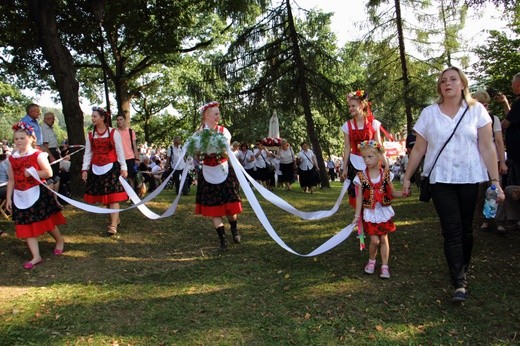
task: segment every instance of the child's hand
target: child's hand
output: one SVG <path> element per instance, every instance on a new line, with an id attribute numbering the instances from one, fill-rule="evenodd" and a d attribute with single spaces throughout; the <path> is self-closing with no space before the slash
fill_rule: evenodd
<path id="1" fill-rule="evenodd" d="M 359 220 L 359 216 L 355 216 L 352 222 L 352 224 L 357 224 Z"/>

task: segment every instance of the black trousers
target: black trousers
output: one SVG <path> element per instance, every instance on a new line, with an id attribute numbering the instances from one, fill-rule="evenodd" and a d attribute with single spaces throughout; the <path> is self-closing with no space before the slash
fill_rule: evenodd
<path id="1" fill-rule="evenodd" d="M 444 251 L 448 266 L 452 283 L 455 288 L 465 288 L 467 284 L 466 277 L 466 272 L 468 269 L 472 253 L 473 243 L 473 231 L 472 226 L 478 192 L 478 184 L 449 184 L 437 183 L 431 185 L 432 197 L 433 202 L 440 220 L 442 233 L 444 240 Z"/>

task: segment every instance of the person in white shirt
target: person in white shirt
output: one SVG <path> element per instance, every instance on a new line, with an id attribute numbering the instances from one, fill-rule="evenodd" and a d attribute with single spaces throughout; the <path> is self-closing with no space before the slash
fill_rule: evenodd
<path id="1" fill-rule="evenodd" d="M 255 176 L 255 180 L 259 181 L 263 186 L 268 187 L 267 183 L 270 179 L 269 173 L 273 173 L 268 171 L 268 163 L 270 164 L 269 160 L 271 156 L 275 156 L 267 150 L 266 150 L 262 142 L 258 141 L 256 144 L 256 148 L 254 151 L 255 162 L 254 162 L 256 169 Z"/>
<path id="2" fill-rule="evenodd" d="M 432 200 L 439 217 L 444 243 L 444 251 L 450 274 L 452 284 L 455 290 L 452 297 L 452 301 L 464 301 L 468 298 L 467 277 L 473 246 L 473 231 L 472 226 L 478 191 L 478 183 L 490 180 L 496 183 L 499 194 L 498 202 L 504 201 L 504 193 L 500 187 L 496 149 L 493 143 L 491 119 L 485 107 L 470 96 L 467 78 L 461 70 L 455 67 L 449 67 L 440 74 L 437 83 L 438 102 L 425 108 L 422 112 L 414 127 L 417 137 L 409 158 L 408 166 L 403 179 L 403 194 L 409 197 L 412 177 L 425 154 L 423 177 L 429 176 Z"/>
<path id="3" fill-rule="evenodd" d="M 299 177 L 300 185 L 305 193 L 313 193 L 313 189 L 317 184 L 317 180 L 315 172 L 319 170 L 317 162 L 316 157 L 312 150 L 308 148 L 308 144 L 304 141 L 301 145 L 302 149 L 297 155 L 297 159 L 299 171 Z"/>
<path id="4" fill-rule="evenodd" d="M 53 112 L 48 112 L 44 114 L 43 122 L 41 126 L 43 142 L 41 146 L 41 150 L 49 154 L 48 159 L 50 163 L 52 163 L 60 158 L 60 152 L 58 146 L 58 142 L 56 134 L 53 128 L 55 121 L 55 116 Z M 53 173 L 52 176 L 47 181 L 48 187 L 58 193 L 60 186 L 59 167 L 59 163 L 50 165 Z M 59 202 L 56 194 L 55 199 L 59 206 L 62 206 Z"/>
<path id="5" fill-rule="evenodd" d="M 253 177 L 255 176 L 255 158 L 254 154 L 249 148 L 248 143 L 244 142 L 240 144 L 240 149 L 237 156 L 238 161 L 242 164 L 247 173 Z"/>
<path id="6" fill-rule="evenodd" d="M 184 158 L 181 156 L 182 148 L 181 136 L 175 136 L 172 145 L 168 148 L 167 153 L 167 163 L 166 167 L 171 170 L 175 169 L 171 179 L 174 183 L 176 194 L 178 194 L 180 189 L 180 178 L 183 171 L 185 167 L 185 163 Z"/>

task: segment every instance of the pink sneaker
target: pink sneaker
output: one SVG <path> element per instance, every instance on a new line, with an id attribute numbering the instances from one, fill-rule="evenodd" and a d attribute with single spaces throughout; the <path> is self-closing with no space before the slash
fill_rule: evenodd
<path id="1" fill-rule="evenodd" d="M 383 265 L 382 264 L 381 269 L 380 277 L 385 279 L 389 279 L 390 277 L 389 267 L 387 265 Z"/>
<path id="2" fill-rule="evenodd" d="M 372 260 L 370 258 L 367 264 L 364 269 L 365 273 L 369 274 L 373 274 L 375 270 L 376 260 Z"/>

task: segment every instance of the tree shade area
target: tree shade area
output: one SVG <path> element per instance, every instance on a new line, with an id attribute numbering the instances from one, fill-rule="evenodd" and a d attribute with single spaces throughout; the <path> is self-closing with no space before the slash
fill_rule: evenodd
<path id="1" fill-rule="evenodd" d="M 435 78 L 439 71 L 450 65 L 460 66 L 471 74 L 474 88 L 498 89 L 511 98 L 509 87 L 511 76 L 519 70 L 518 3 L 509 1 L 492 1 L 494 5 L 504 10 L 503 18 L 511 29 L 503 32 L 492 32 L 486 42 L 468 42 L 459 32 L 468 18 L 469 8 L 477 11 L 486 5 L 486 1 L 366 1 L 367 20 L 362 23 L 363 39 L 338 46 L 336 34 L 330 30 L 331 14 L 315 9 L 300 9 L 297 3 L 288 0 L 267 2 L 259 0 L 220 2 L 197 1 L 151 2 L 142 0 L 120 1 L 11 1 L 0 3 L 0 20 L 5 28 L 0 34 L 2 82 L 11 90 L 52 90 L 59 96 L 65 120 L 59 124 L 72 143 L 83 144 L 85 129 L 76 125 L 85 122 L 79 102 L 80 95 L 91 104 L 108 106 L 113 114 L 124 114 L 143 142 L 167 145 L 176 133 L 186 137 L 197 127 L 199 119 L 196 108 L 209 100 L 216 99 L 222 103 L 223 122 L 239 141 L 254 142 L 267 136 L 272 111 L 278 112 L 281 136 L 295 145 L 308 140 L 320 158 L 341 153 L 342 141 L 339 127 L 349 117 L 344 94 L 355 89 L 368 89 L 375 117 L 397 138 L 404 139 L 422 108 L 436 99 Z M 5 120 L 21 116 L 23 104 L 11 95 L 11 91 L 2 89 L 0 107 Z M 8 120 L 0 122 L 0 133 L 8 133 Z M 470 65 L 469 55 L 478 55 L 477 63 Z"/>

